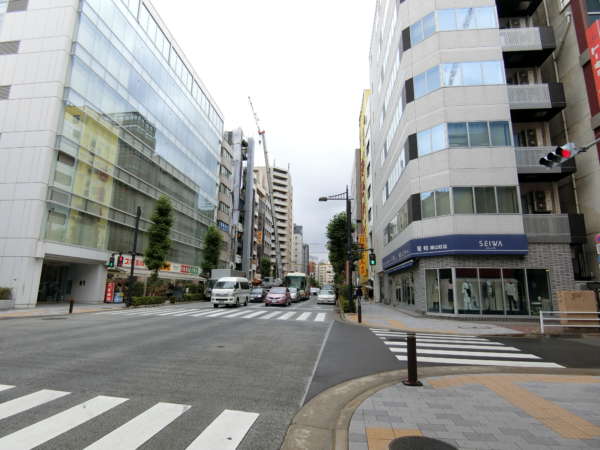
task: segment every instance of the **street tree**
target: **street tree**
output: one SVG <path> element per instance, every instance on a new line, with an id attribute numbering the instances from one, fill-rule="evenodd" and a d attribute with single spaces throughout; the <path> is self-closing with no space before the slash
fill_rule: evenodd
<path id="1" fill-rule="evenodd" d="M 333 216 L 327 226 L 327 246 L 329 254 L 329 260 L 334 270 L 336 281 L 339 282 L 343 279 L 345 271 L 345 265 L 347 258 L 347 232 L 346 213 L 342 212 Z"/>
<path id="2" fill-rule="evenodd" d="M 171 241 L 169 236 L 173 222 L 173 212 L 170 200 L 165 196 L 161 196 L 157 202 L 151 219 L 153 223 L 150 227 L 148 234 L 149 238 L 148 246 L 144 254 L 144 262 L 147 267 L 152 273 L 151 277 L 153 281 L 157 280 L 159 270 L 164 267 L 167 262 L 167 256 L 171 246 Z"/>
<path id="3" fill-rule="evenodd" d="M 209 273 L 211 269 L 215 269 L 218 268 L 220 253 L 224 243 L 221 233 L 214 225 L 209 227 L 204 238 L 203 256 L 202 267 L 203 272 Z"/>
<path id="4" fill-rule="evenodd" d="M 270 259 L 269 258 L 263 257 L 260 261 L 260 272 L 264 280 L 264 277 L 271 277 L 272 269 L 272 263 Z"/>

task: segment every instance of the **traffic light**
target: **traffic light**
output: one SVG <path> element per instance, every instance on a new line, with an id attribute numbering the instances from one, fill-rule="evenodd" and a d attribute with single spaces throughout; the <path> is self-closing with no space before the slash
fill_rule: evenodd
<path id="1" fill-rule="evenodd" d="M 376 265 L 376 257 L 375 253 L 370 253 L 369 256 L 369 265 L 374 266 L 372 265 Z"/>
<path id="2" fill-rule="evenodd" d="M 124 262 L 124 258 L 122 254 L 120 252 L 117 259 L 117 267 L 122 267 Z"/>
<path id="3" fill-rule="evenodd" d="M 110 268 L 114 268 L 115 266 L 115 255 L 113 254 L 112 253 L 107 264 L 107 267 Z"/>
<path id="4" fill-rule="evenodd" d="M 556 147 L 555 151 L 547 154 L 547 155 L 539 160 L 539 163 L 544 166 L 549 168 L 553 168 L 574 157 L 583 149 L 577 147 L 574 143 L 569 143 L 562 146 Z"/>

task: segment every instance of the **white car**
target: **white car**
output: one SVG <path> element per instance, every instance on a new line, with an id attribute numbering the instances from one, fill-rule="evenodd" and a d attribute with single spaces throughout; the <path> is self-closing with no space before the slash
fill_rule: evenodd
<path id="1" fill-rule="evenodd" d="M 246 278 L 234 277 L 223 277 L 216 282 L 211 292 L 211 302 L 214 308 L 218 308 L 220 305 L 229 306 L 238 306 L 242 305 L 247 306 L 250 295 L 250 287 L 249 282 Z"/>
<path id="2" fill-rule="evenodd" d="M 335 292 L 333 290 L 329 290 L 321 289 L 318 294 L 317 299 L 317 304 L 335 304 L 336 302 Z"/>
<path id="3" fill-rule="evenodd" d="M 311 287 L 310 290 L 310 295 L 313 296 L 313 295 L 315 296 L 319 294 L 320 290 L 319 288 L 315 287 Z"/>
<path id="4" fill-rule="evenodd" d="M 293 288 L 289 288 L 289 291 L 292 302 L 296 302 L 299 301 L 300 296 L 298 290 L 299 289 L 291 287 Z"/>

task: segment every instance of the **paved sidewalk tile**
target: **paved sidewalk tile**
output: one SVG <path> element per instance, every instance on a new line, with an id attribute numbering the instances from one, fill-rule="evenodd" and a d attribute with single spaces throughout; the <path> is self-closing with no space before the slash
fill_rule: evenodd
<path id="1" fill-rule="evenodd" d="M 423 436 L 441 440 L 459 449 L 499 450 L 576 449 L 600 448 L 600 409 L 597 401 L 600 397 L 600 377 L 521 374 L 488 374 L 484 375 L 460 375 L 422 379 L 423 388 L 406 387 L 400 384 L 383 389 L 360 405 L 355 412 L 350 425 L 349 449 L 386 450 L 393 439 L 404 436 Z"/>

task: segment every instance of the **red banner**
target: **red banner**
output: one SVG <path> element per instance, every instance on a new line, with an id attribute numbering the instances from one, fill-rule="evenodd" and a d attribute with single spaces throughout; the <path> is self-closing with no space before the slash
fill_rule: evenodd
<path id="1" fill-rule="evenodd" d="M 600 105 L 600 20 L 597 20 L 587 29 L 586 33 L 592 68 L 598 102 Z"/>
<path id="2" fill-rule="evenodd" d="M 114 301 L 115 283 L 111 282 L 110 282 L 106 284 L 105 299 L 105 303 L 113 303 Z"/>

